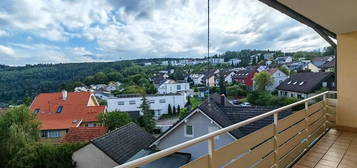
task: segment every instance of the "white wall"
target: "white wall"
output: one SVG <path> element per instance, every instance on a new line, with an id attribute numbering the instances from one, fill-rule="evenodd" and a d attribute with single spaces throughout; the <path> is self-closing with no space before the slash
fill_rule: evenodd
<path id="1" fill-rule="evenodd" d="M 158 93 L 161 94 L 177 93 L 181 91 L 189 91 L 190 89 L 189 83 L 163 83 L 158 89 Z M 177 87 L 181 86 L 180 87 L 180 88 Z"/>
<path id="2" fill-rule="evenodd" d="M 89 144 L 74 152 L 72 156 L 73 161 L 75 161 L 77 166 L 77 168 L 114 168 L 112 167 L 119 165 L 115 162 L 103 152 L 93 145 L 94 144 L 89 143 Z"/>
<path id="3" fill-rule="evenodd" d="M 187 94 L 182 94 L 178 95 L 168 95 L 152 96 L 148 96 L 146 97 L 148 101 L 148 102 L 153 101 L 153 103 L 149 103 L 151 111 L 153 109 L 155 113 L 155 117 L 159 117 L 163 114 L 167 114 L 168 112 L 168 105 L 170 104 L 172 109 L 175 105 L 176 109 L 179 104 L 182 109 L 184 107 L 187 102 L 186 95 Z M 111 98 L 107 100 L 108 106 L 107 110 L 110 112 L 117 110 L 124 112 L 133 111 L 140 111 L 139 107 L 142 103 L 142 97 L 128 97 L 126 98 Z M 124 102 L 124 104 L 119 106 L 118 102 Z M 130 102 L 135 102 L 135 104 L 130 104 Z M 166 100 L 163 103 L 162 100 Z"/>
<path id="4" fill-rule="evenodd" d="M 277 70 L 272 76 L 273 81 L 272 85 L 268 86 L 267 89 L 268 91 L 272 91 L 276 89 L 275 88 L 279 86 L 279 84 L 288 78 L 289 76 L 282 72 L 283 71 Z"/>

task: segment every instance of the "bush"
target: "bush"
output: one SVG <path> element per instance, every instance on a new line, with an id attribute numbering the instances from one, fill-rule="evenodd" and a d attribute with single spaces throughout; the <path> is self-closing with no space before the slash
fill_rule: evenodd
<path id="1" fill-rule="evenodd" d="M 23 148 L 19 150 L 14 158 L 10 162 L 11 167 L 34 168 L 61 168 L 59 167 L 73 168 L 76 166 L 72 159 L 72 153 L 77 150 L 83 145 L 82 143 L 70 144 L 54 144 L 41 142 L 32 143 L 28 144 Z"/>
<path id="2" fill-rule="evenodd" d="M 181 119 L 188 113 L 188 109 L 186 108 L 184 108 L 180 110 L 179 115 L 180 120 Z"/>
<path id="3" fill-rule="evenodd" d="M 118 128 L 127 124 L 131 122 L 131 119 L 128 113 L 124 112 L 116 111 L 112 111 L 114 112 L 105 112 L 98 115 L 98 119 L 101 124 L 109 128 L 107 129 L 109 130 L 113 130 L 116 128 Z"/>

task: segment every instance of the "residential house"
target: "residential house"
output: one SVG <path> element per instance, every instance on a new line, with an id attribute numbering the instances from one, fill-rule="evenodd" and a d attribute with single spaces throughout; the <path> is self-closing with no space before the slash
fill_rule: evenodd
<path id="1" fill-rule="evenodd" d="M 257 71 L 256 69 L 252 68 L 253 69 L 241 70 L 237 72 L 236 73 L 233 77 L 233 78 L 235 82 L 243 84 L 247 86 L 247 87 L 252 89 L 253 85 L 253 78 L 255 74 Z"/>
<path id="2" fill-rule="evenodd" d="M 103 135 L 107 132 L 107 128 L 102 126 L 97 126 L 95 127 L 73 127 L 69 129 L 67 133 L 61 141 L 63 142 L 72 143 L 82 142 L 86 142 L 90 141 L 90 140 Z"/>
<path id="3" fill-rule="evenodd" d="M 333 72 L 335 71 L 335 67 L 336 61 L 334 58 L 332 61 L 327 62 L 324 64 L 320 66 L 321 70 L 321 71 L 326 72 Z"/>
<path id="4" fill-rule="evenodd" d="M 181 82 L 170 79 L 167 79 L 165 82 L 160 85 L 157 89 L 158 90 L 158 94 L 163 94 L 178 93 L 182 92 L 189 93 L 191 91 L 189 83 L 185 82 Z"/>
<path id="5" fill-rule="evenodd" d="M 278 69 L 279 68 L 271 68 L 266 71 L 271 75 L 272 79 L 272 81 L 273 81 L 271 85 L 266 88 L 269 92 L 270 91 L 276 90 L 274 89 L 281 83 L 288 78 L 289 78 L 289 76 L 283 72 Z"/>
<path id="6" fill-rule="evenodd" d="M 130 123 L 108 133 L 103 136 L 96 138 L 92 140 L 87 144 L 73 153 L 72 158 L 78 168 L 112 168 L 119 165 L 132 160 L 154 153 L 155 151 L 148 148 L 148 147 L 156 138 L 150 134 L 140 127 L 134 123 Z M 150 168 L 161 167 L 165 166 L 177 168 L 189 162 L 190 160 L 190 155 L 182 153 L 175 153 L 166 157 L 145 165 L 140 167 L 146 168 Z"/>
<path id="7" fill-rule="evenodd" d="M 275 60 L 276 64 L 280 64 L 291 63 L 292 61 L 292 57 L 290 56 L 285 56 L 283 57 L 277 57 Z"/>
<path id="8" fill-rule="evenodd" d="M 202 79 L 206 86 L 213 87 L 218 85 L 219 84 L 215 82 L 217 82 L 217 78 L 216 74 L 217 74 L 221 71 L 218 69 L 212 69 L 204 73 L 204 77 Z"/>
<path id="9" fill-rule="evenodd" d="M 296 73 L 294 74 L 279 85 L 276 89 L 278 90 L 278 94 L 279 96 L 283 96 L 299 98 L 306 98 L 316 94 L 314 93 L 322 88 L 326 88 L 330 90 L 334 90 L 335 88 L 335 77 L 334 73 L 330 72 L 305 72 L 303 73 Z"/>
<path id="10" fill-rule="evenodd" d="M 259 62 L 261 55 L 262 54 L 256 54 L 251 56 L 250 57 L 250 62 L 251 66 L 255 61 L 255 64 Z"/>
<path id="11" fill-rule="evenodd" d="M 79 87 L 75 87 L 74 90 L 76 92 L 86 92 L 91 90 L 87 87 L 85 86 L 81 86 Z"/>
<path id="12" fill-rule="evenodd" d="M 168 66 L 169 65 L 169 61 L 165 60 L 166 61 L 162 61 L 161 64 L 161 65 Z"/>
<path id="13" fill-rule="evenodd" d="M 224 63 L 224 59 L 222 58 L 210 58 L 209 60 L 211 64 L 215 65 L 219 64 L 223 64 Z"/>
<path id="14" fill-rule="evenodd" d="M 203 80 L 204 74 L 191 74 L 190 77 L 192 80 L 194 85 L 204 85 Z"/>
<path id="15" fill-rule="evenodd" d="M 58 93 L 42 93 L 36 96 L 30 107 L 30 111 L 40 120 L 41 124 L 40 128 L 41 132 L 41 137 L 49 139 L 58 140 L 66 134 L 70 128 L 83 126 L 88 127 L 95 127 L 97 124 L 97 116 L 101 113 L 106 111 L 106 106 L 100 106 L 97 101 L 95 96 L 90 92 L 71 92 L 63 91 Z"/>
<path id="16" fill-rule="evenodd" d="M 154 111 L 154 117 L 157 118 L 164 114 L 168 114 L 168 107 L 170 104 L 171 108 L 180 106 L 182 108 L 186 105 L 187 101 L 187 95 L 184 93 L 180 94 L 165 94 L 159 95 L 161 94 L 153 95 L 147 95 L 146 98 L 150 106 L 150 109 Z M 120 95 L 115 98 L 111 98 L 107 100 L 108 110 L 110 112 L 116 111 L 118 110 L 121 112 L 128 112 L 131 117 L 135 119 L 139 117 L 142 113 L 140 107 L 142 103 L 142 95 L 130 94 L 126 95 Z"/>
<path id="17" fill-rule="evenodd" d="M 145 65 L 143 66 L 149 66 L 153 64 L 151 62 L 147 62 L 143 64 Z"/>
<path id="18" fill-rule="evenodd" d="M 234 79 L 233 78 L 236 73 L 237 72 L 230 70 L 226 69 L 224 70 L 220 70 L 220 72 L 215 76 L 217 76 L 216 78 L 216 82 L 214 83 L 219 84 L 219 79 L 220 81 L 221 76 L 223 76 L 223 80 L 227 83 L 230 84 L 234 82 Z"/>
<path id="19" fill-rule="evenodd" d="M 227 62 L 231 65 L 236 66 L 240 64 L 241 63 L 241 59 L 231 59 Z"/>
<path id="20" fill-rule="evenodd" d="M 313 64 L 313 63 L 310 62 L 306 64 L 303 69 L 305 71 L 315 72 L 319 72 L 322 70 L 320 68 Z"/>
<path id="21" fill-rule="evenodd" d="M 274 56 L 274 53 L 265 53 L 263 56 L 265 60 L 272 60 Z"/>
<path id="22" fill-rule="evenodd" d="M 268 66 L 262 65 L 258 67 L 257 70 L 259 72 L 266 71 L 270 68 Z"/>
<path id="23" fill-rule="evenodd" d="M 333 60 L 334 58 L 334 56 L 322 56 L 320 57 L 316 57 L 312 59 L 312 63 L 316 66 L 319 67 L 327 62 L 329 62 Z"/>
<path id="24" fill-rule="evenodd" d="M 242 107 L 233 105 L 223 96 L 216 94 L 212 94 L 211 97 L 210 106 L 207 100 L 194 110 L 177 122 L 165 132 L 158 137 L 149 147 L 161 150 L 166 149 L 173 146 L 201 136 L 217 130 L 264 113 L 275 108 L 273 107 Z M 218 149 L 224 146 L 269 124 L 273 121 L 272 115 L 271 117 L 261 120 L 249 125 L 215 137 L 215 148 Z M 192 159 L 196 159 L 208 153 L 207 146 L 207 142 L 203 143 L 200 143 L 184 149 L 180 152 L 189 153 L 192 155 Z M 283 112 L 279 117 L 282 118 L 291 112 Z"/>

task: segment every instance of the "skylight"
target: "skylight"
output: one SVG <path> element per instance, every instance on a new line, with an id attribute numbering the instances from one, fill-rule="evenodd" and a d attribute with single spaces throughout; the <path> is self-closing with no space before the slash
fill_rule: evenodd
<path id="1" fill-rule="evenodd" d="M 289 81 L 287 84 L 289 85 L 292 81 Z"/>
<path id="2" fill-rule="evenodd" d="M 299 84 L 300 86 L 304 84 L 304 82 L 300 82 Z"/>
<path id="3" fill-rule="evenodd" d="M 297 83 L 298 82 L 294 82 L 293 85 L 296 85 Z"/>
<path id="4" fill-rule="evenodd" d="M 63 108 L 63 106 L 58 106 L 56 113 L 61 113 Z"/>

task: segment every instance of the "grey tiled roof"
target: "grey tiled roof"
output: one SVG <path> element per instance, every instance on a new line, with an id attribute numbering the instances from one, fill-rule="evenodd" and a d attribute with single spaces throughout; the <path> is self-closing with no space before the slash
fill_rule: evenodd
<path id="1" fill-rule="evenodd" d="M 112 131 L 101 137 L 98 137 L 90 142 L 119 164 L 123 164 L 129 159 L 137 153 L 143 149 L 147 148 L 155 139 L 155 137 L 145 131 L 145 130 L 134 123 L 130 123 Z"/>
<path id="2" fill-rule="evenodd" d="M 334 77 L 334 73 L 332 72 L 305 72 L 303 73 L 296 73 L 292 75 L 292 76 L 281 83 L 277 88 L 277 90 L 291 91 L 295 92 L 306 93 L 310 93 L 316 90 L 317 89 L 321 88 L 321 82 L 322 82 L 330 78 L 330 77 Z"/>

